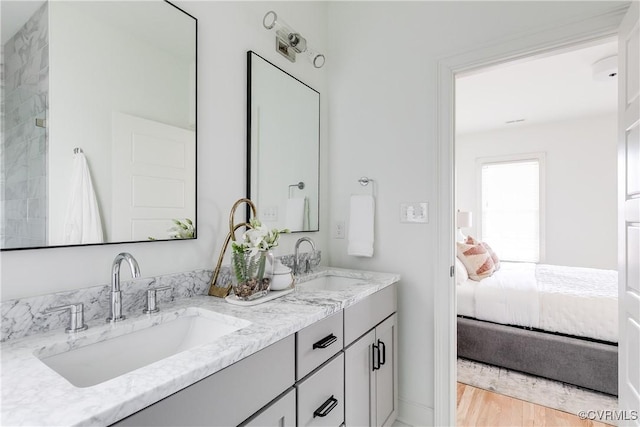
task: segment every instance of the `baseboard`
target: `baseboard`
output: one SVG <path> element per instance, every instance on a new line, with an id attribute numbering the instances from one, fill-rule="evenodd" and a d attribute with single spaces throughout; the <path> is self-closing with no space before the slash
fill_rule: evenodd
<path id="1" fill-rule="evenodd" d="M 420 427 L 433 426 L 433 421 L 434 417 L 433 408 L 427 406 L 419 403 L 406 400 L 399 396 L 398 402 L 399 408 L 397 420 L 404 424 L 415 427 Z"/>

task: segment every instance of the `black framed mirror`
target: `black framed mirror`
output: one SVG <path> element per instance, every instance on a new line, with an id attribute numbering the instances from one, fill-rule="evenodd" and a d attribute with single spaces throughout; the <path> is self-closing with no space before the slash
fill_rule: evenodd
<path id="1" fill-rule="evenodd" d="M 247 54 L 248 73 L 247 86 L 247 195 L 257 206 L 259 219 L 270 228 L 288 229 L 292 232 L 319 231 L 320 109 L 320 93 L 250 50 Z"/>
<path id="2" fill-rule="evenodd" d="M 168 1 L 8 1 L 1 2 L 3 57 L 2 173 L 0 194 L 2 207 L 1 250 L 27 249 L 92 244 L 134 242 L 180 238 L 195 238 L 196 214 L 196 66 L 197 20 Z M 186 228 L 174 224 L 174 219 L 180 221 Z"/>

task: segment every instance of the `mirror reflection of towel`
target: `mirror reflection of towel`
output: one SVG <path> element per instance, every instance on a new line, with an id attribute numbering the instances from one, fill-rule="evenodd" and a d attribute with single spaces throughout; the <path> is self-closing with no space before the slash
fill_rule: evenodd
<path id="1" fill-rule="evenodd" d="M 350 212 L 348 236 L 348 246 L 347 251 L 348 255 L 367 257 L 372 257 L 374 250 L 374 213 L 375 203 L 373 195 L 352 195 L 350 201 Z"/>
<path id="2" fill-rule="evenodd" d="M 100 215 L 95 192 L 92 183 L 89 168 L 84 154 L 81 152 L 74 154 L 70 194 L 69 200 L 65 217 L 64 228 L 63 243 L 71 244 L 103 243 L 103 233 Z"/>
<path id="3" fill-rule="evenodd" d="M 307 204 L 307 197 L 300 197 L 298 198 L 291 198 L 287 199 L 286 212 L 286 218 L 285 227 L 292 231 L 304 231 L 306 212 L 308 211 Z"/>

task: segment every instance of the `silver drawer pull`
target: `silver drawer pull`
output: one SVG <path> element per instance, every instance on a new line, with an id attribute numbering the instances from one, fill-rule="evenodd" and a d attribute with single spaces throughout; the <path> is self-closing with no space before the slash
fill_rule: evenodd
<path id="1" fill-rule="evenodd" d="M 313 344 L 313 349 L 318 349 L 318 348 L 322 349 L 326 348 L 332 344 L 337 341 L 337 337 L 335 335 L 331 334 L 330 335 Z"/>
<path id="2" fill-rule="evenodd" d="M 325 402 L 314 412 L 313 417 L 324 417 L 328 415 L 337 405 L 338 401 L 333 395 Z"/>

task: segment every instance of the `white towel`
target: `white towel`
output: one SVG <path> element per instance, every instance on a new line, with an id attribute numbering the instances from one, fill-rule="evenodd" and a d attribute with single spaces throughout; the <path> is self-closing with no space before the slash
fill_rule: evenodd
<path id="1" fill-rule="evenodd" d="M 103 243 L 103 233 L 100 215 L 94 189 L 92 183 L 90 173 L 86 159 L 83 152 L 74 154 L 70 194 L 65 217 L 63 240 L 65 244 L 74 244 Z"/>
<path id="2" fill-rule="evenodd" d="M 348 255 L 367 257 L 372 257 L 374 250 L 374 211 L 375 203 L 372 195 L 352 195 L 350 201 L 350 213 L 348 237 Z"/>
<path id="3" fill-rule="evenodd" d="M 300 198 L 291 198 L 287 199 L 286 210 L 286 218 L 285 227 L 291 231 L 303 231 L 304 227 L 306 206 L 306 197 L 302 197 Z"/>

